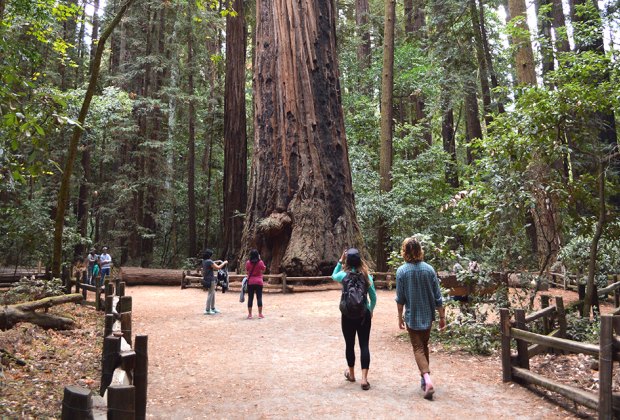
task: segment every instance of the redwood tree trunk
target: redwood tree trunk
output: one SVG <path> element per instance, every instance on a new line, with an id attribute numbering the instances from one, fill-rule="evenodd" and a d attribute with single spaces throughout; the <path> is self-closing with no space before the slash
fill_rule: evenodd
<path id="1" fill-rule="evenodd" d="M 534 57 L 529 33 L 529 29 L 527 24 L 525 0 L 508 0 L 508 7 L 511 20 L 518 19 L 514 21 L 515 27 L 520 30 L 521 36 L 513 36 L 512 41 L 515 48 L 515 70 L 518 83 L 536 86 L 537 83 L 536 78 Z"/>
<path id="2" fill-rule="evenodd" d="M 394 53 L 395 9 L 395 0 L 385 0 L 383 60 L 381 95 L 380 154 L 380 194 L 385 194 L 392 190 L 391 174 L 393 151 L 393 105 Z M 389 232 L 387 222 L 384 217 L 379 217 L 377 231 L 376 265 L 378 271 L 385 271 L 387 267 Z"/>
<path id="3" fill-rule="evenodd" d="M 223 214 L 224 234 L 224 257 L 231 262 L 231 268 L 234 268 L 234 264 L 241 246 L 241 238 L 243 230 L 243 218 L 241 214 L 245 212 L 247 204 L 247 143 L 246 120 L 245 89 L 246 26 L 243 5 L 243 0 L 235 0 L 233 7 L 238 15 L 234 17 L 229 15 L 227 19 L 226 40 L 226 72 L 224 106 L 224 196 Z"/>
<path id="4" fill-rule="evenodd" d="M 190 99 L 188 105 L 188 151 L 187 164 L 188 212 L 188 257 L 197 257 L 196 207 L 195 184 L 195 107 L 193 97 L 194 93 L 193 64 L 193 30 L 194 0 L 188 1 L 187 22 L 188 28 L 187 51 L 188 83 L 187 92 Z"/>
<path id="5" fill-rule="evenodd" d="M 255 107 L 255 133 L 250 192 L 243 238 L 244 256 L 250 247 L 257 247 L 271 272 L 285 272 L 290 275 L 328 274 L 332 271 L 336 260 L 344 248 L 352 246 L 364 247 L 356 218 L 341 99 L 335 35 L 335 5 L 333 1 L 307 0 L 291 3 L 281 0 L 257 0 L 256 61 L 254 77 Z"/>

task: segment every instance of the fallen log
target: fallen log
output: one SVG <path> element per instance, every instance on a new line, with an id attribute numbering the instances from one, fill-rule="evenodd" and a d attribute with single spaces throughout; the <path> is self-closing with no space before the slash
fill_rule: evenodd
<path id="1" fill-rule="evenodd" d="M 4 330 L 8 330 L 18 323 L 23 322 L 28 322 L 39 326 L 46 329 L 66 330 L 75 328 L 75 321 L 72 319 L 47 313 L 40 313 L 34 312 L 38 309 L 47 309 L 53 306 L 73 302 L 81 302 L 83 298 L 81 294 L 66 295 L 49 297 L 36 301 L 22 303 L 20 304 L 10 305 L 0 309 L 0 329 Z"/>
<path id="2" fill-rule="evenodd" d="M 177 285 L 181 284 L 183 277 L 183 270 L 165 269 L 155 269 L 136 267 L 121 267 L 120 272 L 120 279 L 128 285 Z"/>

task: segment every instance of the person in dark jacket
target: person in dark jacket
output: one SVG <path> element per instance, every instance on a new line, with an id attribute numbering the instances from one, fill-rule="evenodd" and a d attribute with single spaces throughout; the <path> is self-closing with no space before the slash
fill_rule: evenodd
<path id="1" fill-rule="evenodd" d="M 218 270 L 224 267 L 228 264 L 228 261 L 224 261 L 219 265 L 214 262 L 211 258 L 213 254 L 213 250 L 209 249 L 206 249 L 203 254 L 202 270 L 203 278 L 203 285 L 208 291 L 208 295 L 206 303 L 205 315 L 211 315 L 220 313 L 220 311 L 214 307 L 215 299 L 216 280 L 214 274 L 214 270 Z"/>

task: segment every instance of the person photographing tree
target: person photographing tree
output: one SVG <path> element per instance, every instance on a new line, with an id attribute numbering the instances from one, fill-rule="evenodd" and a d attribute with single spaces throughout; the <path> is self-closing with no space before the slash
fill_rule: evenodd
<path id="1" fill-rule="evenodd" d="M 376 291 L 374 285 L 373 278 L 369 273 L 368 264 L 362 259 L 358 249 L 350 248 L 343 253 L 332 274 L 332 279 L 342 284 L 343 288 L 340 304 L 342 333 L 345 340 L 345 354 L 348 367 L 344 374 L 347 381 L 355 383 L 355 337 L 358 336 L 362 373 L 361 389 L 366 390 L 371 389 L 368 380 L 368 374 L 370 361 L 369 340 L 371 327 L 372 313 L 376 304 Z"/>

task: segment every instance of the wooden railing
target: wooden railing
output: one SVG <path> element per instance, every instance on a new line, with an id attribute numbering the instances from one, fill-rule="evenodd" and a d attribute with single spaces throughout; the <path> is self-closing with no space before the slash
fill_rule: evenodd
<path id="1" fill-rule="evenodd" d="M 620 316 L 604 315 L 601 318 L 600 341 L 599 345 L 588 344 L 566 339 L 566 321 L 562 299 L 556 296 L 554 306 L 548 306 L 526 316 L 524 310 L 519 309 L 515 310 L 515 321 L 511 321 L 508 309 L 500 309 L 502 377 L 504 382 L 515 380 L 527 384 L 534 384 L 564 396 L 578 404 L 597 410 L 600 419 L 612 419 L 615 411 L 620 411 L 620 396 L 612 394 L 612 360 L 620 360 L 620 341 L 613 333 L 620 333 Z M 529 359 L 535 355 L 550 348 L 575 353 L 581 353 L 597 357 L 599 361 L 599 390 L 598 395 L 581 389 L 560 383 L 530 371 Z M 545 334 L 537 334 L 529 331 L 527 326 L 530 322 L 543 318 L 543 329 L 549 332 Z M 517 355 L 513 355 L 511 349 L 512 339 L 516 340 Z M 553 325 L 557 321 L 557 328 Z"/>
<path id="2" fill-rule="evenodd" d="M 125 296 L 125 284 L 121 282 L 115 287 L 111 282 L 105 285 L 105 315 L 101 378 L 99 396 L 92 396 L 89 389 L 76 386 L 65 387 L 62 411 L 62 419 L 90 418 L 99 419 L 144 419 L 146 415 L 146 408 L 148 361 L 148 335 L 136 335 L 134 343 L 132 339 L 132 296 Z"/>
<path id="3" fill-rule="evenodd" d="M 319 276 L 289 277 L 284 273 L 279 274 L 267 274 L 263 275 L 265 292 L 276 292 L 289 293 L 313 291 L 336 290 L 340 290 L 341 286 L 333 281 L 332 276 Z M 376 272 L 371 274 L 374 279 L 374 284 L 377 289 L 392 289 L 395 285 L 395 277 L 394 273 L 388 272 Z M 184 271 L 181 283 L 181 288 L 184 289 L 190 287 L 202 287 L 201 283 L 202 279 L 200 272 L 194 271 Z M 241 287 L 242 280 L 246 274 L 228 273 L 229 290 L 239 292 Z"/>

